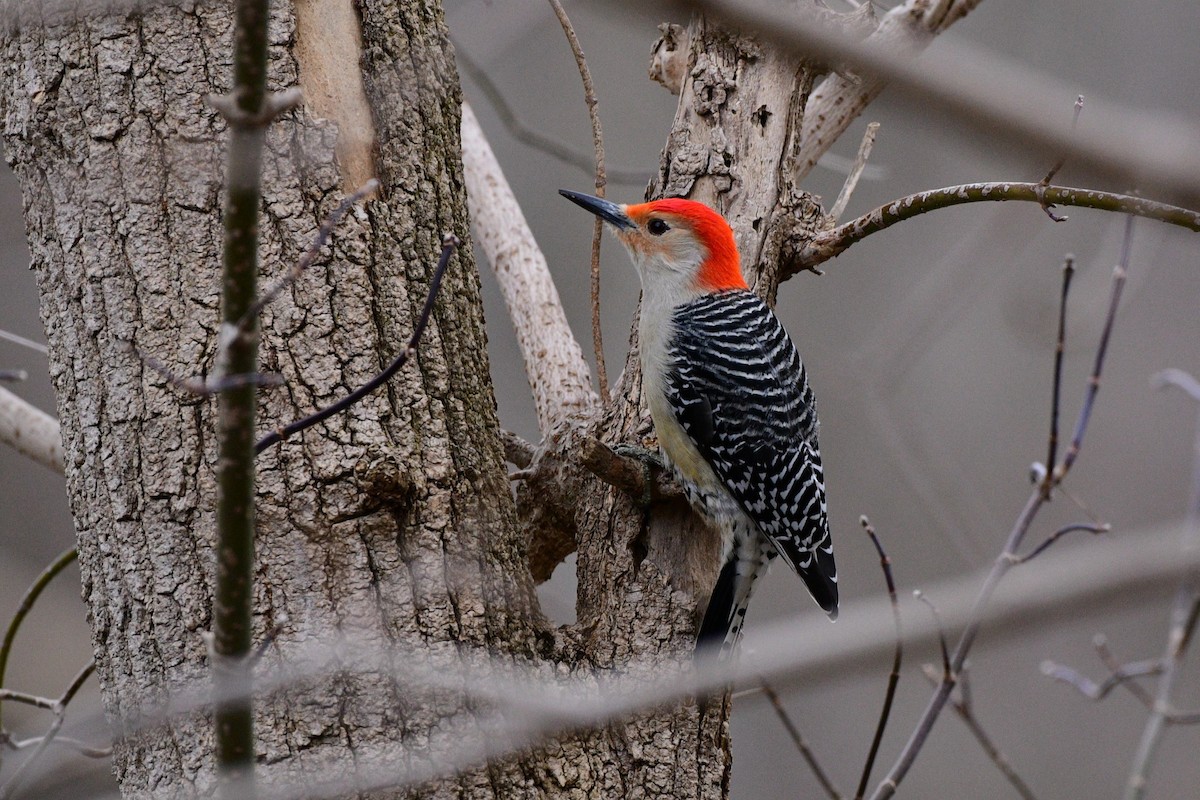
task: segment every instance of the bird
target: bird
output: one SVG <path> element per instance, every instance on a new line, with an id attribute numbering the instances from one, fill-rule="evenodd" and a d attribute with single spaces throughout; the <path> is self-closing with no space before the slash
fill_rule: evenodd
<path id="1" fill-rule="evenodd" d="M 673 472 L 692 508 L 722 535 L 721 569 L 698 632 L 697 651 L 728 659 L 737 647 L 754 584 L 778 556 L 802 579 L 814 600 L 834 621 L 838 610 L 837 574 L 829 528 L 814 395 L 798 351 L 774 312 L 745 282 L 733 231 L 723 216 L 703 203 L 677 197 L 635 204 L 620 204 L 579 192 L 560 190 L 560 194 L 606 222 L 627 250 L 641 279 L 642 295 L 638 330 L 643 387 L 664 464 Z"/>

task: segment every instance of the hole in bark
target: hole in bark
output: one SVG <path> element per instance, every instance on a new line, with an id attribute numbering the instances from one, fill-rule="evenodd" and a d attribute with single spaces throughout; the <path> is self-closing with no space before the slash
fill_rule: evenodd
<path id="1" fill-rule="evenodd" d="M 630 547 L 631 554 L 635 571 L 640 570 L 641 565 L 648 555 L 647 531 L 644 528 L 635 539 L 631 542 Z"/>
<path id="2" fill-rule="evenodd" d="M 571 552 L 554 570 L 549 580 L 543 582 L 537 588 L 538 601 L 545 616 L 555 625 L 565 625 L 574 624 L 577 620 L 576 600 L 577 590 L 576 554 Z"/>

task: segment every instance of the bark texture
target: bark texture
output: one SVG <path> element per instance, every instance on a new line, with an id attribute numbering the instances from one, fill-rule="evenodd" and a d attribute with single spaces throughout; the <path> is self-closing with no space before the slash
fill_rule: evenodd
<path id="1" fill-rule="evenodd" d="M 184 395 L 133 352 L 152 354 L 180 376 L 208 372 L 216 356 L 223 124 L 201 96 L 228 89 L 230 10 L 225 4 L 184 4 L 7 32 L 1 72 L 6 156 L 20 178 L 63 430 L 66 470 L 107 713 L 125 731 L 113 763 L 127 796 L 206 794 L 215 787 L 208 719 L 196 713 L 159 725 L 185 684 L 204 684 L 209 664 L 204 635 L 210 624 L 213 523 L 213 403 Z M 662 568 L 644 560 L 642 510 L 596 480 L 587 488 L 586 625 L 552 639 L 540 617 L 506 478 L 488 374 L 477 281 L 467 245 L 456 258 L 416 362 L 379 395 L 259 458 L 256 636 L 285 620 L 263 667 L 279 665 L 314 638 L 339 633 L 378 650 L 406 646 L 433 673 L 461 665 L 463 648 L 474 645 L 563 674 L 584 675 L 646 654 L 682 661 L 690 648 L 697 596 L 676 591 Z M 439 8 L 430 3 L 362 2 L 359 68 L 376 130 L 375 164 L 382 195 L 334 235 L 327 257 L 263 316 L 262 369 L 282 374 L 287 388 L 263 392 L 258 416 L 265 426 L 327 403 L 363 382 L 403 344 L 423 298 L 443 231 L 467 235 L 459 146 L 459 93 Z M 463 703 L 453 692 L 434 697 L 408 692 L 347 654 L 342 672 L 290 686 L 257 705 L 258 758 L 265 785 L 293 779 L 310 788 L 391 757 L 395 774 L 438 758 L 462 732 Z M 429 796 L 721 796 L 727 781 L 727 734 L 721 713 L 704 716 L 694 704 L 678 712 L 650 714 L 424 788 Z M 267 282 L 297 257 L 339 195 L 338 127 L 301 109 L 270 128 L 264 180 L 262 279 Z M 271 89 L 291 87 L 299 80 L 293 10 L 275 3 L 271 29 Z M 366 771 L 361 789 L 375 784 L 380 774 Z"/>
<path id="2" fill-rule="evenodd" d="M 184 395 L 132 351 L 155 355 L 180 376 L 210 371 L 216 353 L 223 123 L 200 97 L 228 89 L 230 8 L 224 4 L 176 3 L 125 15 L 10 31 L 4 39 L 0 83 L 6 156 L 21 180 L 62 425 L 65 462 L 102 688 L 109 716 L 127 731 L 113 761 L 128 796 L 208 793 L 214 788 L 209 723 L 200 713 L 153 725 L 181 685 L 206 679 L 212 579 L 213 403 Z M 689 661 L 699 614 L 717 574 L 718 542 L 679 502 L 656 503 L 650 510 L 571 463 L 564 467 L 575 502 L 560 512 L 578 547 L 578 625 L 551 632 L 538 611 L 526 553 L 537 545 L 519 525 L 505 471 L 488 370 L 478 283 L 468 244 L 458 253 L 416 360 L 377 396 L 259 457 L 256 633 L 283 625 L 262 666 L 283 666 L 314 639 L 341 634 L 405 667 L 446 675 L 484 651 L 553 678 L 642 669 L 648 676 Z M 383 187 L 362 215 L 348 215 L 321 261 L 263 314 L 262 370 L 282 374 L 286 388 L 262 392 L 258 417 L 266 427 L 328 403 L 364 382 L 403 345 L 421 307 L 443 231 L 468 241 L 459 136 L 459 91 L 440 10 L 432 0 L 359 0 L 360 47 L 324 53 L 323 84 L 349 73 L 366 98 L 376 138 L 369 162 L 357 143 L 353 164 L 339 163 L 339 126 L 306 105 L 270 128 L 264 179 L 262 278 L 269 282 L 299 255 L 356 170 L 374 170 Z M 655 192 L 705 199 L 732 219 L 750 281 L 770 299 L 778 283 L 777 263 L 808 238 L 821 215 L 815 202 L 795 187 L 797 140 L 814 69 L 696 19 L 678 109 Z M 337 676 L 318 675 L 277 692 L 257 705 L 258 760 L 265 786 L 290 779 L 315 790 L 331 779 L 362 781 L 343 789 L 370 790 L 410 767 L 425 774 L 464 739 L 489 737 L 480 712 L 452 690 L 424 694 L 397 682 L 347 649 Z M 725 797 L 729 783 L 728 699 L 717 698 L 635 716 L 424 785 L 418 794 L 434 797 Z M 647 438 L 634 341 L 624 380 L 588 429 L 606 442 Z M 285 2 L 273 5 L 270 87 L 279 90 L 302 82 L 304 31 Z M 574 425 L 547 436 L 537 459 L 563 457 L 580 429 Z"/>
<path id="3" fill-rule="evenodd" d="M 212 560 L 213 404 L 183 395 L 138 359 L 131 345 L 185 376 L 211 370 L 217 341 L 223 124 L 201 98 L 228 88 L 231 14 L 227 4 L 199 4 L 11 32 L 2 42 L 5 153 L 21 180 L 64 437 L 69 490 L 107 711 L 130 732 L 115 755 L 115 770 L 127 795 L 208 792 L 214 780 L 207 722 L 199 716 L 139 732 L 137 725 L 170 705 L 172 688 L 206 675 Z M 477 280 L 467 245 L 456 257 L 415 368 L 351 412 L 259 458 L 257 635 L 288 619 L 266 663 L 287 659 L 288 649 L 315 635 L 339 631 L 367 644 L 419 646 L 433 665 L 456 660 L 454 642 L 528 653 L 539 621 L 507 486 L 488 376 Z M 421 306 L 443 231 L 467 237 L 458 137 L 459 94 L 440 12 L 435 5 L 363 2 L 363 83 L 380 130 L 376 162 L 385 195 L 340 228 L 326 259 L 263 316 L 263 369 L 283 374 L 287 389 L 262 393 L 262 424 L 285 422 L 358 386 L 403 344 Z M 281 694 L 258 709 L 259 758 L 268 779 L 314 774 L 338 757 L 384 750 L 405 735 L 428 736 L 456 710 L 453 704 L 412 706 L 384 677 L 349 673 Z M 340 193 L 335 126 L 299 111 L 273 126 L 268 134 L 262 250 L 265 281 L 296 258 Z M 298 83 L 291 7 L 273 4 L 270 84 L 276 90 Z"/>

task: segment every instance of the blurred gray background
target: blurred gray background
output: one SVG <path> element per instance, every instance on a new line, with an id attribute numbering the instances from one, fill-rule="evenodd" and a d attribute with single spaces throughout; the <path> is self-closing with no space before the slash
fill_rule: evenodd
<path id="1" fill-rule="evenodd" d="M 1060 268 L 1064 254 L 1075 253 L 1079 269 L 1070 307 L 1064 390 L 1064 428 L 1073 424 L 1104 314 L 1124 220 L 1101 212 L 1067 208 L 1068 221 L 1056 225 L 1034 204 L 978 204 L 939 211 L 872 237 L 828 265 L 824 277 L 802 274 L 782 286 L 777 308 L 806 360 L 819 402 L 823 453 L 845 608 L 883 589 L 877 558 L 856 524 L 860 514 L 869 514 L 888 548 L 902 593 L 984 567 L 995 557 L 1027 493 L 1029 464 L 1044 458 Z M 1149 378 L 1167 366 L 1200 372 L 1200 238 L 1178 228 L 1138 221 L 1130 277 L 1090 433 L 1067 488 L 1121 536 L 1183 516 L 1188 499 L 1196 411 L 1178 392 L 1155 392 Z M 1144 710 L 1125 693 L 1095 704 L 1038 673 L 1043 659 L 1067 662 L 1101 677 L 1090 640 L 1103 630 L 1121 659 L 1149 658 L 1161 653 L 1174 586 L 1163 586 L 1158 603 L 1128 607 L 1118 598 L 1066 626 L 1031 618 L 1021 636 L 979 640 L 971 662 L 977 716 L 1041 797 L 1119 796 L 1145 719 Z M 1070 87 L 1061 100 L 1067 118 L 1077 93 L 1147 112 L 1197 120 L 1200 4 L 1173 2 L 987 0 L 946 36 Z M 590 130 L 575 62 L 549 6 L 539 0 L 446 0 L 447 15 L 456 46 L 487 71 L 525 123 L 590 155 Z M 885 94 L 833 151 L 852 159 L 867 120 L 883 123 L 871 162 L 879 174 L 859 184 L 846 218 L 908 193 L 971 180 L 1039 180 L 1056 156 L 999 145 L 952 118 L 894 102 Z M 645 76 L 656 22 L 608 3 L 567 4 L 596 81 L 610 167 L 654 172 L 674 112 L 675 98 Z M 592 177 L 513 140 L 477 86 L 464 76 L 465 89 L 554 272 L 569 318 L 590 354 L 587 267 L 592 222 L 556 195 L 559 187 L 591 190 Z M 6 620 L 32 575 L 74 540 L 61 477 L 0 449 L 0 620 Z M 782 685 L 785 705 L 843 791 L 852 791 L 877 716 L 889 665 L 881 661 L 820 685 Z M 54 695 L 91 653 L 76 572 L 58 580 L 21 633 L 7 686 Z M 817 796 L 819 790 L 761 694 L 735 702 L 733 796 L 768 799 Z M 902 797 L 1008 797 L 1014 794 L 953 714 L 946 713 L 900 793 Z M 6 168 L 0 173 L 0 328 L 40 341 L 43 337 L 23 234 L 19 190 Z M 502 424 L 527 438 L 536 438 L 536 426 L 516 344 L 494 281 L 483 272 L 491 355 Z M 607 239 L 603 267 L 604 334 L 610 378 L 620 370 L 639 284 L 616 241 Z M 1151 797 L 1200 797 L 1200 729 L 1170 729 L 1152 778 Z M 751 611 L 745 647 L 756 647 L 756 621 L 818 612 L 795 577 L 780 567 L 768 576 Z M 889 766 L 930 693 L 916 667 L 937 654 L 911 650 L 878 771 Z M 0 368 L 26 368 L 32 377 L 14 390 L 44 409 L 54 411 L 43 355 L 0 339 Z M 561 622 L 573 620 L 573 558 L 541 592 L 548 615 Z M 1035 526 L 1034 539 L 1085 514 L 1061 496 Z M 844 178 L 837 170 L 817 168 L 805 187 L 832 203 Z M 1200 673 L 1194 662 L 1177 687 L 1177 705 L 1200 707 Z M 640 201 L 645 184 L 609 184 L 609 198 Z M 9 728 L 33 725 L 35 715 L 11 706 L 5 716 Z M 1055 181 L 1069 186 L 1093 183 L 1068 164 Z M 93 684 L 71 709 L 81 714 L 99 707 Z M 1088 547 L 1084 536 L 1057 547 Z"/>

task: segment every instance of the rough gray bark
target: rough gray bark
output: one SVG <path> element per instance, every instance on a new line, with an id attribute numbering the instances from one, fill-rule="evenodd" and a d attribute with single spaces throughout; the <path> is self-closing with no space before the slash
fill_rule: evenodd
<path id="1" fill-rule="evenodd" d="M 4 42 L 5 153 L 20 177 L 64 435 L 69 490 L 107 711 L 128 727 L 167 701 L 168 688 L 205 675 L 212 564 L 213 404 L 183 396 L 131 353 L 130 344 L 186 376 L 211 369 L 216 343 L 222 124 L 201 95 L 227 89 L 230 15 L 225 4 L 205 4 L 12 32 Z M 476 276 L 467 246 L 456 258 L 419 358 L 421 369 L 404 371 L 385 393 L 260 458 L 257 631 L 286 615 L 273 660 L 312 632 L 340 630 L 379 644 L 459 641 L 528 652 L 539 621 L 509 498 L 488 375 Z M 377 168 L 385 190 L 364 219 L 350 219 L 333 239 L 332 256 L 264 315 L 263 369 L 282 373 L 288 388 L 262 394 L 261 421 L 286 421 L 359 385 L 404 343 L 425 292 L 443 231 L 468 235 L 458 153 L 458 89 L 438 8 L 381 2 L 363 4 L 364 81 L 380 130 Z M 268 776 L 316 769 L 335 756 L 384 748 L 400 737 L 398 719 L 410 719 L 410 734 L 435 726 L 443 710 L 410 709 L 383 679 L 360 676 L 307 686 L 259 707 L 257 727 Z M 276 276 L 297 256 L 339 193 L 334 127 L 300 112 L 271 127 L 265 179 L 263 272 Z M 207 723 L 195 719 L 131 734 L 117 749 L 115 769 L 126 794 L 209 791 L 213 780 Z M 277 3 L 272 24 L 271 88 L 297 83 L 292 9 Z M 453 649 L 429 648 L 430 658 L 454 659 Z"/>
<path id="2" fill-rule="evenodd" d="M 213 404 L 183 395 L 133 354 L 130 344 L 183 375 L 209 371 L 215 354 L 223 123 L 200 96 L 228 89 L 230 13 L 223 4 L 176 3 L 126 15 L 10 31 L 4 40 L 0 82 L 6 156 L 21 180 L 62 425 L 68 483 L 106 708 L 128 732 L 113 760 L 126 795 L 208 793 L 214 786 L 208 722 L 197 714 L 161 727 L 137 728 L 170 705 L 172 688 L 206 677 L 212 577 Z M 467 245 L 459 251 L 415 363 L 374 398 L 259 457 L 256 631 L 286 620 L 263 664 L 284 665 L 314 638 L 343 634 L 439 673 L 461 665 L 471 644 L 529 665 L 547 676 L 584 676 L 609 668 L 651 670 L 689 660 L 698 614 L 717 573 L 718 542 L 679 502 L 657 504 L 649 511 L 564 457 L 580 428 L 561 429 L 543 443 L 537 463 L 563 459 L 553 485 L 574 495 L 555 524 L 574 534 L 580 582 L 577 625 L 551 632 L 538 611 L 526 554 L 539 546 L 518 522 L 506 478 L 488 371 L 477 278 Z M 307 57 L 321 55 L 319 87 L 345 74 L 359 77 L 376 138 L 374 149 L 364 147 L 362 110 L 314 104 L 287 116 L 268 131 L 262 257 L 265 278 L 279 274 L 297 257 L 344 188 L 372 170 L 383 186 L 362 217 L 350 216 L 333 238 L 328 256 L 263 315 L 262 369 L 282 374 L 287 388 L 263 391 L 258 417 L 265 427 L 327 403 L 365 381 L 403 345 L 422 302 L 443 231 L 468 239 L 459 147 L 460 98 L 440 10 L 432 0 L 359 0 L 360 39 L 314 49 L 287 4 L 274 3 L 270 81 L 273 90 L 304 82 Z M 665 153 L 657 191 L 708 200 L 732 219 L 751 282 L 767 297 L 775 293 L 778 263 L 816 228 L 820 207 L 795 187 L 797 142 L 814 69 L 699 21 L 692 23 L 680 106 Z M 717 698 L 636 716 L 424 787 L 426 796 L 507 797 L 724 797 L 729 783 L 728 699 Z M 356 767 L 384 762 L 419 767 L 434 764 L 476 712 L 454 694 L 422 695 L 356 663 L 347 652 L 344 673 L 317 676 L 259 703 L 255 722 L 263 781 L 353 779 Z M 635 342 L 614 402 L 589 429 L 607 442 L 638 440 L 650 432 L 642 408 Z M 313 19 L 322 19 L 318 0 L 300 0 Z M 539 498 L 527 487 L 519 493 L 525 509 Z M 349 145 L 338 125 L 356 127 Z"/>
<path id="3" fill-rule="evenodd" d="M 228 89 L 230 9 L 203 3 L 8 32 L 1 74 L 6 155 L 21 180 L 63 431 L 69 489 L 106 710 L 125 731 L 113 761 L 127 796 L 209 793 L 214 787 L 208 720 L 196 715 L 139 728 L 169 710 L 175 688 L 206 678 L 212 578 L 213 405 L 182 394 L 132 352 L 152 354 L 181 376 L 209 371 L 215 354 L 223 123 L 200 96 Z M 366 644 L 411 646 L 433 670 L 458 664 L 457 644 L 475 644 L 578 674 L 648 654 L 685 658 L 693 634 L 696 596 L 674 591 L 662 570 L 637 558 L 641 511 L 595 480 L 590 488 L 583 626 L 551 640 L 539 615 L 506 480 L 488 375 L 476 276 L 465 246 L 452 269 L 414 369 L 406 370 L 380 395 L 259 458 L 256 629 L 260 637 L 278 619 L 287 619 L 264 664 L 281 664 L 311 637 L 338 631 Z M 366 380 L 404 342 L 424 294 L 442 232 L 467 235 L 458 140 L 459 95 L 439 8 L 414 2 L 361 4 L 362 81 L 378 135 L 374 168 L 384 187 L 363 218 L 350 218 L 332 239 L 331 255 L 263 315 L 262 367 L 284 376 L 286 389 L 263 392 L 259 416 L 265 426 L 326 403 Z M 427 789 L 475 797 L 642 794 L 718 797 L 728 780 L 724 716 L 704 716 L 692 705 L 677 713 L 650 714 Z M 371 672 L 352 671 L 333 679 L 315 678 L 259 704 L 255 720 L 263 781 L 349 777 L 348 757 L 363 763 L 405 741 L 412 764 L 437 755 L 439 729 L 464 711 L 458 699 L 420 697 Z M 335 126 L 300 110 L 274 125 L 268 134 L 262 253 L 265 276 L 277 275 L 297 256 L 340 193 Z M 290 7 L 276 5 L 272 22 L 271 89 L 297 84 L 296 28 Z"/>

